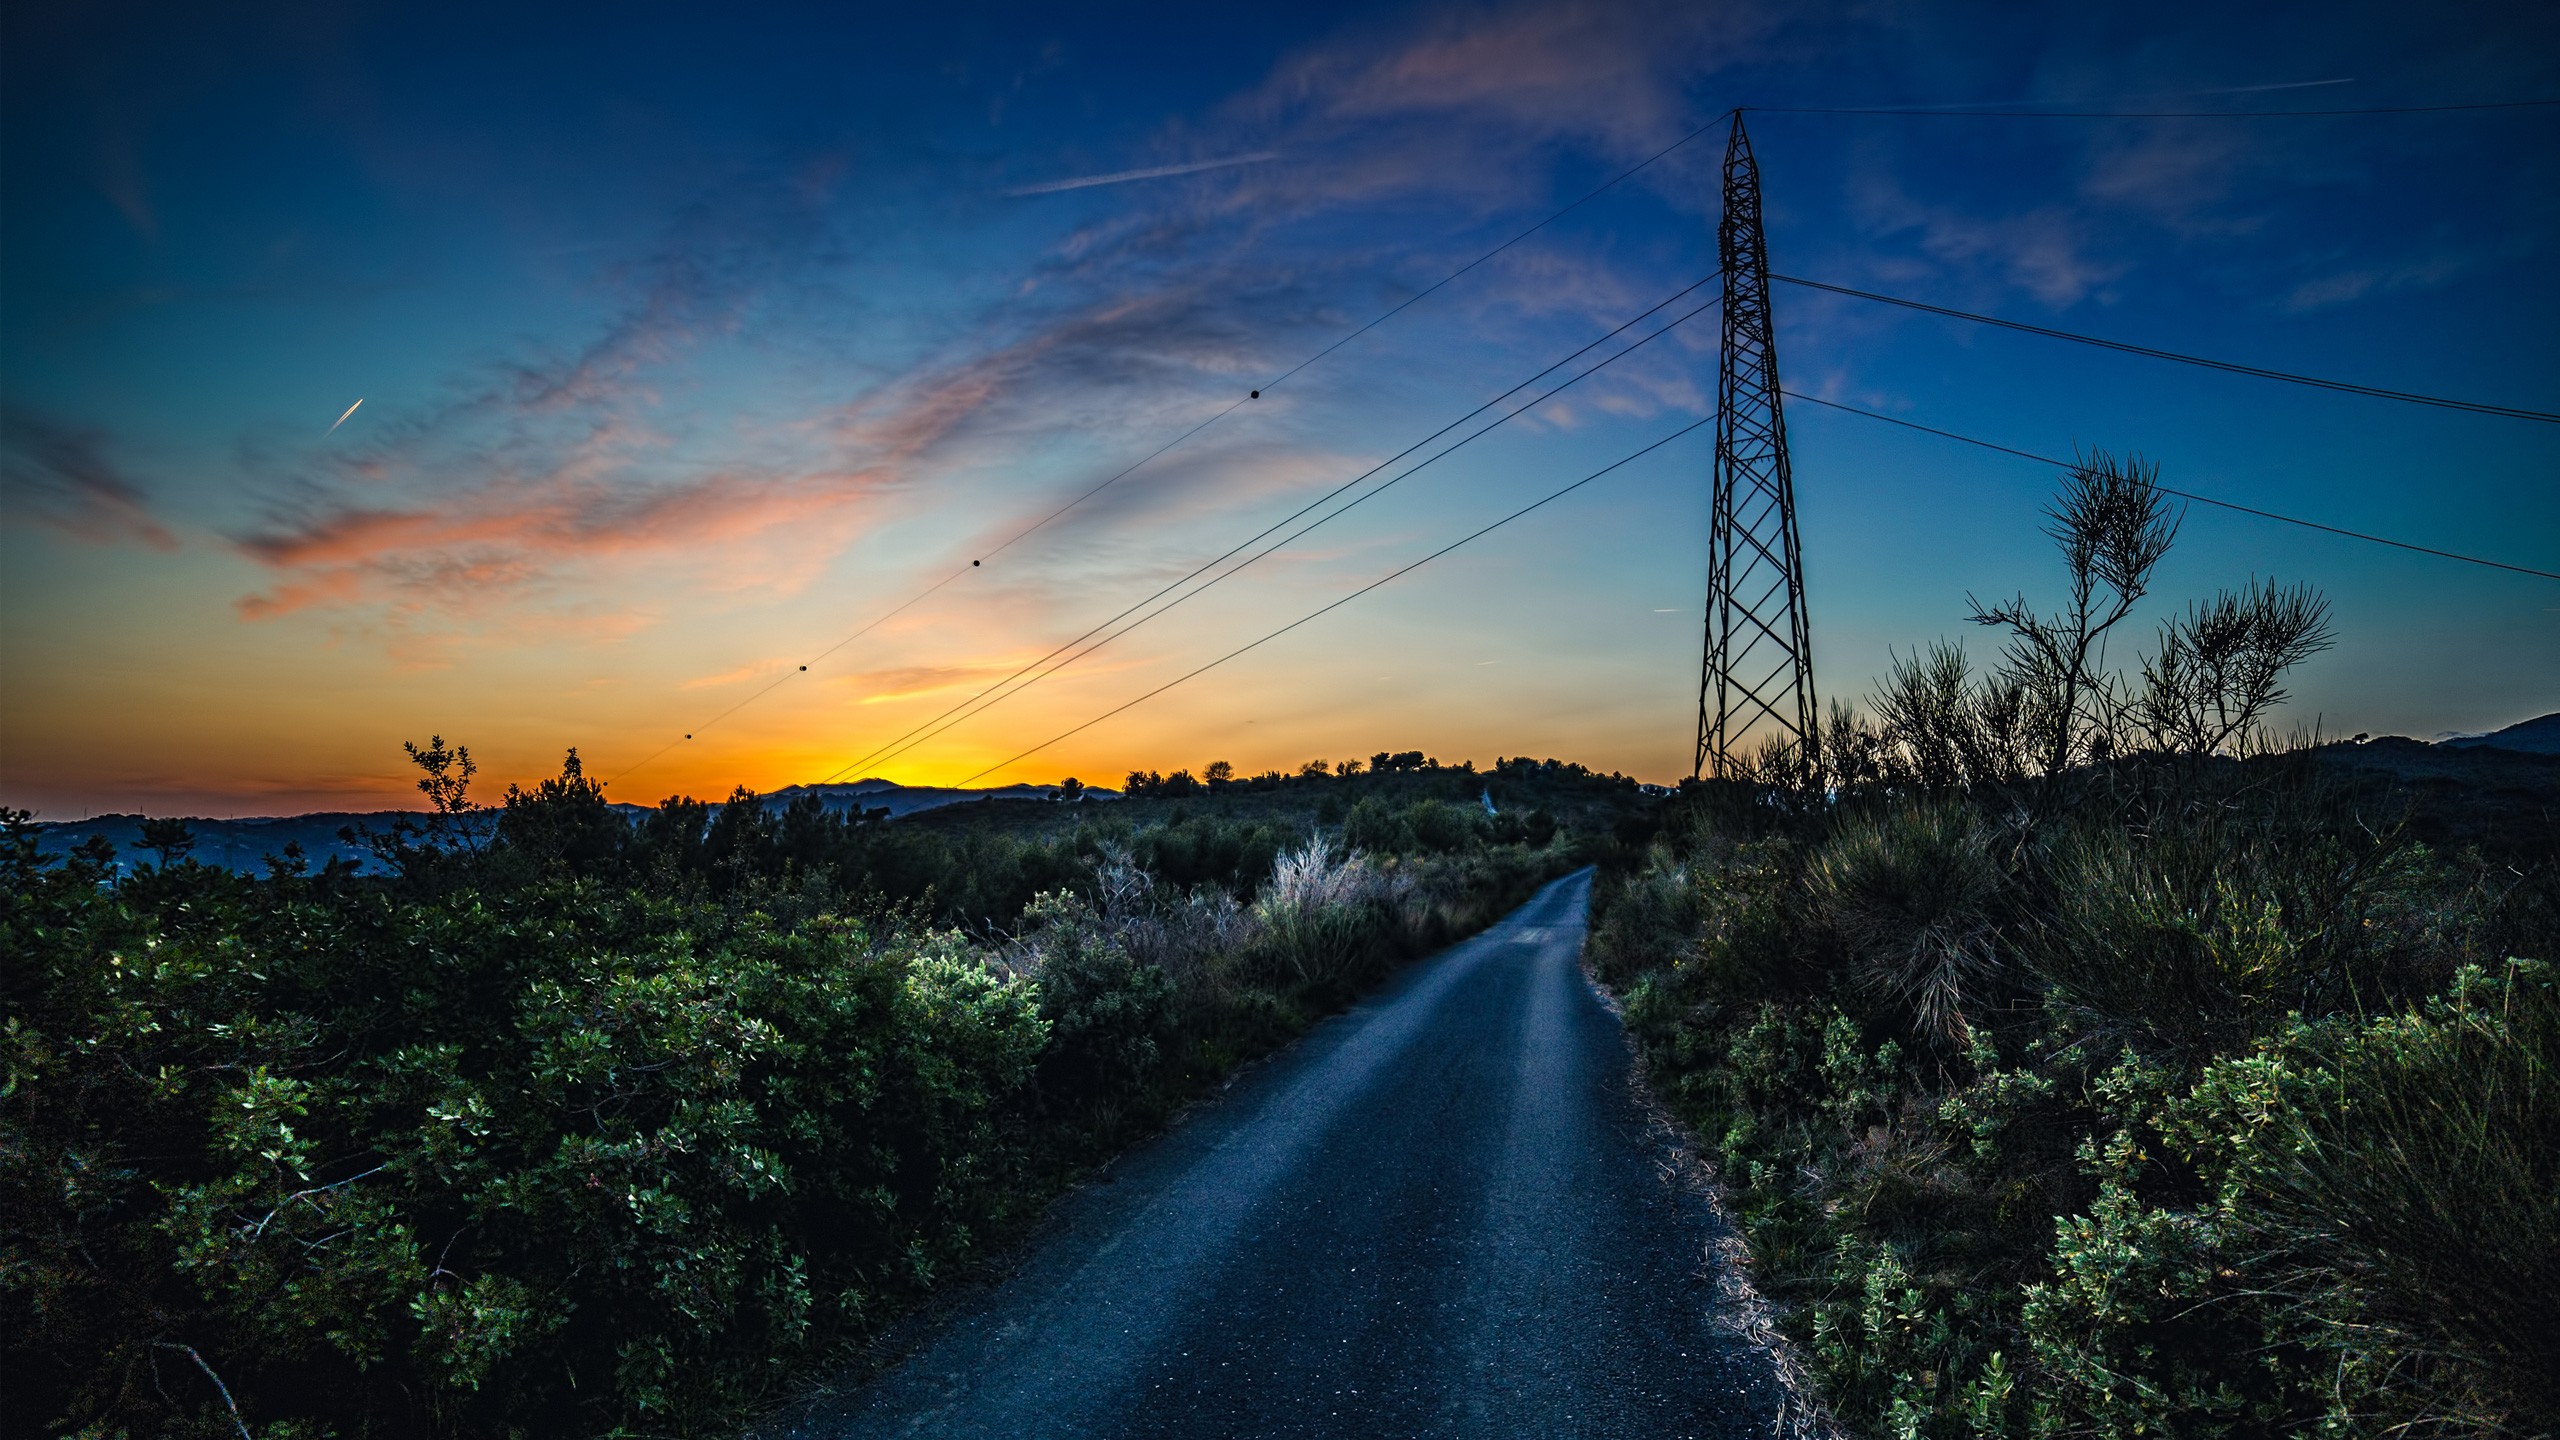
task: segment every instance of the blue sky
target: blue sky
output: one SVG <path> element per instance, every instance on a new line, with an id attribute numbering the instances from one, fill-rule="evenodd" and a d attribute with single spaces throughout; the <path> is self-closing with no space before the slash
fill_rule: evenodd
<path id="1" fill-rule="evenodd" d="M 835 642 L 1064 502 L 1604 179 L 1734 105 L 2285 110 L 2560 98 L 2560 20 L 2544 7 L 1777 5 L 1757 4 L 914 10 L 416 7 L 85 8 L 9 19 L 0 152 L 0 385 L 8 693 L 0 708 L 0 803 L 247 814 L 397 799 L 400 738 L 463 738 L 502 781 L 546 773 L 574 743 L 632 800 L 831 773 L 1712 269 L 1719 130 L 1413 306 L 849 646 Z M 2122 121 L 1755 114 L 1775 262 L 1791 273 L 2246 363 L 2533 408 L 2559 408 L 2560 109 L 2328 118 Z M 1247 770 L 1379 749 L 1566 755 L 1661 780 L 1686 773 L 1695 694 L 1708 464 L 1704 431 L 1307 628 L 996 775 L 1092 778 L 1226 757 Z M 1791 387 L 2040 452 L 2141 451 L 2179 488 L 2455 550 L 2560 570 L 2560 426 L 2435 411 L 2168 366 L 1780 287 L 1781 362 Z M 878 768 L 903 780 L 960 780 L 1697 418 L 1714 388 L 1712 312 L 1052 681 Z M 2159 608 L 2254 577 L 2313 582 L 2336 602 L 2340 644 L 2302 670 L 2291 719 L 2335 732 L 2483 729 L 2560 707 L 2560 586 L 2199 509 L 2164 574 Z M 1960 630 L 1966 592 L 2052 595 L 2058 576 L 2038 531 L 2048 469 L 1803 406 L 1791 414 L 1820 688 L 1854 699 L 1899 651 Z"/>

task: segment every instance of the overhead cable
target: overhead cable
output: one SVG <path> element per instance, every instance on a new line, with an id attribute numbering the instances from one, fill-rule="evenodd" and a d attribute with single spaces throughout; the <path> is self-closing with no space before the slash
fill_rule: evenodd
<path id="1" fill-rule="evenodd" d="M 1711 414 L 1690 423 L 1572 483 L 1550 493 L 1303 616 L 1020 753 L 989 766 L 959 782 L 964 787 L 1000 769 L 1005 768 L 1241 656 L 1521 518 L 1710 423 L 1716 418 Z"/>
<path id="2" fill-rule="evenodd" d="M 2548 579 L 2560 580 L 2560 573 L 2468 555 L 2312 521 L 2154 483 L 2153 488 L 2182 499 L 2310 529 L 2451 560 Z M 2028 460 L 2071 470 L 2075 462 L 1993 442 L 1867 409 L 1788 390 L 1781 391 L 1790 399 L 1879 421 Z"/>
<path id="3" fill-rule="evenodd" d="M 954 571 L 835 643 L 792 670 L 785 670 L 764 686 L 744 697 L 697 727 L 696 732 L 685 732 L 680 740 L 668 742 L 641 760 L 610 777 L 603 783 L 610 785 L 647 767 L 676 747 L 770 693 L 798 673 L 805 673 L 810 665 L 822 660 L 924 600 L 966 573 L 965 569 Z"/>
<path id="4" fill-rule="evenodd" d="M 2315 118 L 2508 110 L 2560 106 L 2560 99 L 2531 99 L 2527 100 L 2429 105 L 2280 110 L 2146 111 L 2099 110 L 2025 110 L 1922 107 L 1857 107 L 1745 106 L 1740 108 L 1755 113 L 1897 116 L 1941 118 L 2135 119 L 2248 119 Z"/>
<path id="5" fill-rule="evenodd" d="M 1032 534 L 1044 528 L 1124 478 L 1349 343 L 1696 140 L 1732 113 L 1723 112 L 1640 160 L 1584 194 L 1337 339 L 1197 423 L 1133 463 L 1082 492 L 981 555 L 840 640 L 697 727 L 612 777 L 616 780 L 628 776 L 770 692 L 819 661 L 825 659 Z"/>
<path id="6" fill-rule="evenodd" d="M 2333 391 L 2446 409 L 2548 423 L 2560 423 L 2560 413 L 2434 396 L 2327 379 L 2170 351 L 1975 313 L 1915 300 L 1772 272 L 1768 278 L 1803 287 L 2115 351 Z"/>
<path id="7" fill-rule="evenodd" d="M 1512 396 L 1530 384 L 1721 276 L 1720 270 L 1678 292 L 1411 446 L 1314 500 L 1222 554 L 978 693 L 830 774 L 822 783 L 829 783 L 854 770 L 884 762 L 1013 696 L 1248 568 L 1522 414 L 1615 363 L 1720 302 L 1719 296 L 1675 317 L 1642 338 L 1283 537 L 1203 583 L 1108 634 L 1103 632 L 1404 458 Z"/>

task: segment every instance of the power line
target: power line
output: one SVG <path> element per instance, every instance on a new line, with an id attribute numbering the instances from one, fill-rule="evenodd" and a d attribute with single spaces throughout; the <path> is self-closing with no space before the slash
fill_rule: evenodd
<path id="1" fill-rule="evenodd" d="M 1225 552 L 1204 562 L 1193 570 L 1169 583 L 1150 595 L 1138 601 L 1079 635 L 1063 643 L 1046 654 L 1034 660 L 975 695 L 963 700 L 936 716 L 923 722 L 835 771 L 818 783 L 830 783 L 840 776 L 852 770 L 868 766 L 891 757 L 911 747 L 908 742 L 915 740 L 921 732 L 931 729 L 933 734 L 938 734 L 943 727 L 942 722 L 1000 690 L 1068 650 L 1082 643 L 1103 630 L 1186 584 L 1257 543 L 1274 532 L 1318 508 L 1384 470 L 1435 440 L 1462 425 L 1524 389 L 1541 377 L 1569 363 L 1601 345 L 1683 297 L 1712 282 L 1721 274 L 1720 270 L 1673 293 L 1616 327 L 1612 330 L 1542 368 L 1511 387 L 1478 406 L 1472 410 L 1416 441 L 1367 470 L 1357 475 L 1310 501 L 1292 513 L 1273 522 L 1252 536 L 1248 537 Z M 1585 375 L 1602 368 L 1629 352 L 1621 352 L 1602 365 L 1593 367 L 1593 371 L 1585 371 Z M 1388 482 L 1390 486 L 1406 476 L 1401 475 Z M 1388 487 L 1382 484 L 1370 493 L 1374 494 Z M 1404 473 L 1409 475 L 1423 466 L 1418 465 Z M 1675 320 L 1672 324 L 1677 325 L 1681 321 Z M 1435 460 L 1441 457 L 1436 455 L 1431 459 Z M 929 734 L 921 738 L 932 738 Z M 1629 351 L 1638 347 L 1630 346 Z M 1688 316 L 1683 316 L 1680 320 L 1685 320 Z M 1082 658 L 1080 654 L 1072 658 Z M 1425 461 L 1426 466 L 1432 461 Z M 1540 400 L 1547 398 L 1541 395 Z M 1082 653 L 1090 653 L 1089 649 Z M 1577 376 L 1576 381 L 1583 377 Z M 1558 386 L 1559 390 L 1566 387 Z M 1476 437 L 1470 435 L 1470 440 Z M 1453 445 L 1450 449 L 1458 448 Z M 1300 530 L 1299 534 L 1306 533 Z M 1285 539 L 1282 544 L 1288 543 Z M 1244 568 L 1238 565 L 1237 569 Z M 1249 560 L 1247 564 L 1254 563 Z M 1218 583 L 1213 580 L 1211 584 Z M 1505 420 L 1512 417 L 1506 416 Z M 1550 395 L 1556 392 L 1550 391 Z M 1494 427 L 1488 426 L 1488 430 Z M 1297 538 L 1293 535 L 1291 539 Z"/>
<path id="2" fill-rule="evenodd" d="M 1495 257 L 1698 138 L 1726 117 L 1721 113 L 1552 214 L 1342 338 L 1293 367 L 1263 388 L 1274 386 L 1416 302 Z"/>
<path id="3" fill-rule="evenodd" d="M 1943 118 L 2136 119 L 2244 119 L 2313 118 L 2506 110 L 2560 106 L 2560 99 L 2529 100 L 2428 105 L 2286 110 L 2140 111 L 2056 110 L 2035 111 L 1922 107 L 1831 107 L 1745 106 L 1739 108 L 1756 113 L 1895 116 Z"/>
<path id="4" fill-rule="evenodd" d="M 806 671 L 810 663 L 817 663 L 945 587 L 966 571 L 955 571 L 888 612 L 884 613 L 798 666 L 798 671 L 784 671 L 773 680 L 697 727 L 697 732 L 686 732 L 680 740 L 668 742 L 642 760 L 610 777 L 605 783 L 609 785 L 643 769 L 702 730 L 706 730 L 787 682 L 794 674 Z"/>
<path id="5" fill-rule="evenodd" d="M 2183 499 L 2332 534 L 2475 565 L 2560 581 L 2560 573 L 2507 563 L 2347 529 L 2156 484 L 2152 488 Z M 2024 459 L 2070 469 L 2075 463 L 1854 406 L 1788 390 L 1782 392 L 1790 399 L 1883 422 Z"/>
<path id="6" fill-rule="evenodd" d="M 1720 114 L 1689 132 L 1343 336 L 1189 428 L 1160 447 L 1080 494 L 912 597 L 750 695 L 612 778 L 616 781 L 638 771 L 676 747 L 762 697 L 816 663 L 918 603 L 973 569 L 1058 519 L 1117 482 L 1272 389 L 1415 304 L 1500 255 L 1697 139 L 1724 117 Z"/>
<path id="7" fill-rule="evenodd" d="M 1049 747 L 1159 695 L 1298 628 L 1441 557 L 1515 521 L 1710 423 L 1716 418 L 1711 413 L 1483 527 L 1365 585 L 1308 614 L 1022 752 L 987 767 L 959 782 L 962 787 Z"/>
<path id="8" fill-rule="evenodd" d="M 1619 361 L 1718 303 L 1713 299 L 1676 317 L 1639 340 L 1266 547 L 1195 588 L 1088 645 L 1084 642 L 1227 560 L 1511 396 L 1539 378 L 1614 337 L 1678 299 L 1716 280 L 1721 270 L 1683 289 L 1479 407 L 1273 524 L 1228 551 L 946 711 L 830 774 L 821 783 L 828 783 L 853 770 L 885 762 L 1014 696 L 1228 579 L 1556 395 Z M 1080 644 L 1084 648 L 1042 671 L 1041 667 Z"/>
<path id="9" fill-rule="evenodd" d="M 1969 312 L 1910 299 L 1771 272 L 1770 278 L 1803 287 L 2109 350 L 2338 392 L 2466 412 L 2560 424 L 2560 413 L 2426 395 L 2321 378 L 2175 352 Z"/>

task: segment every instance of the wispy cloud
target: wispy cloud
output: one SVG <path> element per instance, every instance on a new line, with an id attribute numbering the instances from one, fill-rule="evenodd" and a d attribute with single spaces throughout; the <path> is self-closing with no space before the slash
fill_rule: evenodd
<path id="1" fill-rule="evenodd" d="M 153 514 L 147 493 L 108 457 L 108 434 L 102 429 L 69 424 L 13 405 L 0 415 L 0 487 L 5 489 L 9 509 L 55 529 L 96 544 L 133 539 L 158 550 L 176 550 L 179 541 Z"/>
<path id="2" fill-rule="evenodd" d="M 1926 256 L 1950 267 L 1979 275 L 1987 269 L 2007 284 L 2022 288 L 2057 310 L 2076 304 L 2125 272 L 2128 262 L 2102 254 L 2092 243 L 2086 219 L 2067 207 L 2047 206 L 2019 213 L 1991 214 L 1970 207 L 1915 199 L 1898 181 L 1870 173 L 1852 191 L 1851 201 L 1872 232 L 1880 236 L 1908 235 Z"/>
<path id="3" fill-rule="evenodd" d="M 272 571 L 275 583 L 237 602 L 242 616 L 264 619 L 306 609 L 381 606 L 401 615 L 486 615 L 518 598 L 591 584 L 611 565 L 678 566 L 687 587 L 785 589 L 803 583 L 914 496 L 949 508 L 954 477 L 975 475 L 1007 492 L 985 533 L 1006 534 L 1043 508 L 1026 484 L 1072 493 L 1127 463 L 1132 437 L 1178 432 L 1301 353 L 1304 334 L 1339 334 L 1338 295 L 1374 288 L 1382 270 L 1413 263 L 1412 245 L 1347 246 L 1331 219 L 1383 203 L 1447 204 L 1472 212 L 1543 197 L 1541 157 L 1582 149 L 1622 155 L 1694 119 L 1687 84 L 1741 54 L 1774 23 L 1756 3 L 1670 14 L 1639 4 L 1448 9 L 1342 36 L 1284 59 L 1260 85 L 1163 135 L 1164 163 L 1016 187 L 1021 197 L 1194 174 L 1216 183 L 1173 188 L 1073 233 L 1003 306 L 949 318 L 945 338 L 848 399 L 755 416 L 751 433 L 687 438 L 701 411 L 681 398 L 740 343 L 760 305 L 807 274 L 829 245 L 810 196 L 787 184 L 685 212 L 658 253 L 626 273 L 631 302 L 580 346 L 503 362 L 439 409 L 376 411 L 365 446 L 309 464 L 270 497 L 270 519 L 234 535 L 240 551 Z M 1209 436 L 1124 482 L 1059 523 L 1062 533 L 1184 517 L 1299 487 L 1336 468 L 1330 446 Z M 1537 270 L 1512 277 L 1522 314 L 1620 308 L 1627 287 L 1600 264 L 1522 259 Z M 1678 385 L 1649 380 L 1604 402 L 1619 411 L 1695 403 Z M 1143 572 L 1149 562 L 1115 541 L 1109 553 Z M 1489 274 L 1470 303 L 1508 292 Z"/>

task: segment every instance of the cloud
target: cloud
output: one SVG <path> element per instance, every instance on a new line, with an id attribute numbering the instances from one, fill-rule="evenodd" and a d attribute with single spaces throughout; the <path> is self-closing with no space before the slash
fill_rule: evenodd
<path id="1" fill-rule="evenodd" d="M 1283 151 L 1292 162 L 1246 170 L 1200 193 L 1201 212 L 1246 215 L 1264 228 L 1350 204 L 1456 202 L 1482 214 L 1547 197 L 1551 163 L 1577 153 L 1622 163 L 1648 154 L 1731 101 L 1695 94 L 1700 80 L 1757 55 L 1780 21 L 1782 9 L 1750 0 L 1682 6 L 1584 2 L 1554 4 L 1445 5 L 1353 28 L 1282 59 L 1262 82 L 1192 123 L 1168 128 L 1167 146 L 1252 145 Z M 1642 183 L 1667 188 L 1695 157 L 1679 156 L 1649 172 Z"/>
<path id="2" fill-rule="evenodd" d="M 2283 308 L 2300 313 L 2351 303 L 2371 295 L 2439 288 L 2473 269 L 2480 257 L 2467 253 L 2448 253 L 2393 265 L 2350 267 L 2300 282 L 2287 291 Z"/>
<path id="3" fill-rule="evenodd" d="M 1074 233 L 1006 300 L 947 318 L 944 337 L 842 400 L 801 393 L 705 435 L 697 395 L 728 361 L 772 341 L 758 320 L 825 271 L 833 244 L 820 199 L 795 182 L 755 185 L 687 208 L 655 251 L 619 275 L 626 303 L 581 345 L 498 362 L 439 407 L 369 400 L 362 444 L 282 461 L 265 520 L 233 536 L 274 582 L 237 602 L 244 618 L 373 606 L 410 620 L 467 619 L 592 583 L 610 567 L 644 564 L 695 591 L 792 590 L 915 499 L 949 509 L 961 482 L 997 491 L 979 535 L 991 546 L 1059 503 L 1128 465 L 1133 436 L 1181 433 L 1304 354 L 1308 331 L 1335 336 L 1375 311 L 1339 303 L 1416 260 L 1416 246 L 1390 229 L 1349 245 L 1327 219 L 1388 202 L 1488 208 L 1546 194 L 1541 152 L 1639 153 L 1697 118 L 1687 85 L 1743 51 L 1771 22 L 1756 4 L 1668 12 L 1637 4 L 1454 8 L 1299 51 L 1248 92 L 1160 136 L 1160 162 L 1023 188 L 1027 194 L 1194 173 L 1207 183 L 1148 193 L 1149 208 L 1102 216 Z M 1139 529 L 1295 487 L 1332 457 L 1292 458 L 1289 444 L 1217 431 L 1142 469 L 1057 522 L 1060 532 Z M 1536 284 L 1486 274 L 1465 303 L 1502 295 L 1525 315 L 1625 304 L 1607 265 L 1523 256 Z M 1282 413 L 1277 395 L 1251 414 Z"/>
<path id="4" fill-rule="evenodd" d="M 268 619 L 312 606 L 388 599 L 404 610 L 438 609 L 469 613 L 508 601 L 569 565 L 632 557 L 679 557 L 711 588 L 797 588 L 848 534 L 853 511 L 881 477 L 865 473 L 787 477 L 718 472 L 675 484 L 631 485 L 566 477 L 482 486 L 436 506 L 416 508 L 337 507 L 236 537 L 239 551 L 288 577 L 269 590 L 238 601 L 243 618 Z"/>
<path id="5" fill-rule="evenodd" d="M 1978 271 L 1985 265 L 1995 268 L 2007 284 L 2029 291 L 2049 307 L 2061 310 L 2090 297 L 2129 269 L 2128 263 L 2094 254 L 2086 221 L 2072 210 L 2056 206 L 2003 215 L 1979 213 L 1956 205 L 1929 203 L 1915 199 L 1894 180 L 1870 173 L 1851 192 L 1852 205 L 1873 233 L 1882 236 L 1909 234 L 1922 252 L 1943 264 Z"/>
<path id="6" fill-rule="evenodd" d="M 507 356 L 459 379 L 444 400 L 402 403 L 376 395 L 364 412 L 375 419 L 352 448 L 250 449 L 250 467 L 267 472 L 266 519 L 232 535 L 237 550 L 276 573 L 275 583 L 236 602 L 243 618 L 267 619 L 305 609 L 377 606 L 406 619 L 482 616 L 524 596 L 589 579 L 599 563 L 677 560 L 708 590 L 798 585 L 842 545 L 863 502 L 889 481 L 876 468 L 832 454 L 757 453 L 760 430 L 749 416 L 720 436 L 697 436 L 700 408 L 668 401 L 716 372 L 709 347 L 735 339 L 757 305 L 790 293 L 818 247 L 810 211 L 820 201 L 795 177 L 741 185 L 682 210 L 655 251 L 606 275 L 622 301 L 581 345 Z"/>
<path id="7" fill-rule="evenodd" d="M 782 670 L 788 662 L 780 659 L 766 659 L 745 663 L 714 674 L 698 676 L 681 682 L 678 688 L 685 691 L 719 688 L 767 676 Z"/>
<path id="8" fill-rule="evenodd" d="M 107 544 L 130 539 L 161 550 L 176 550 L 179 541 L 153 516 L 145 490 L 119 470 L 107 456 L 108 437 L 103 430 L 66 424 L 13 405 L 0 415 L 0 486 L 5 486 L 11 506 L 39 522 L 91 543 Z"/>
<path id="9" fill-rule="evenodd" d="M 1007 655 L 956 664 L 900 666 L 839 677 L 838 683 L 861 691 L 856 704 L 868 706 L 946 695 L 965 690 L 975 693 L 1041 659 L 1045 651 L 1028 650 Z"/>

